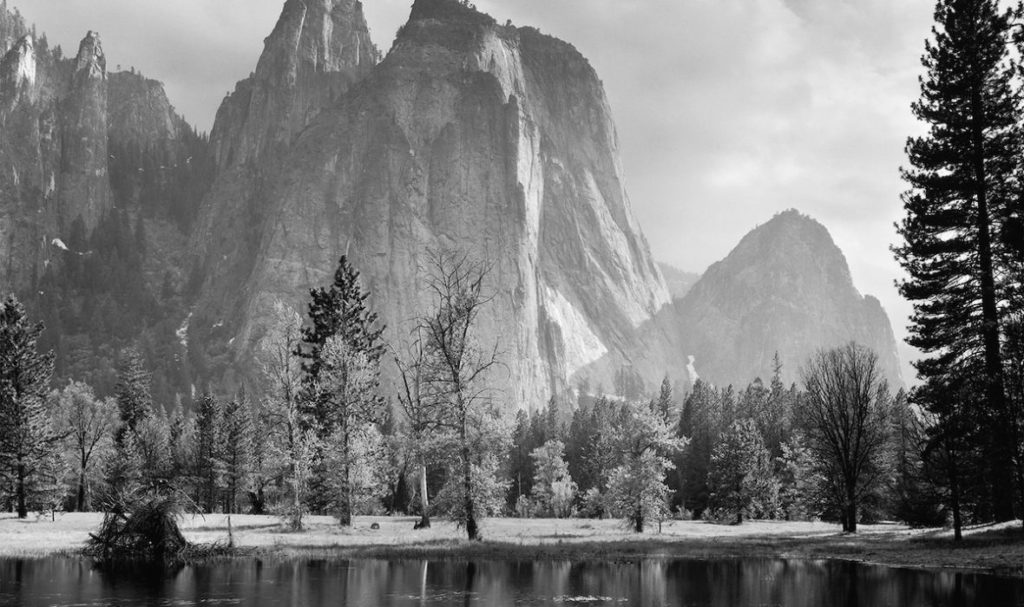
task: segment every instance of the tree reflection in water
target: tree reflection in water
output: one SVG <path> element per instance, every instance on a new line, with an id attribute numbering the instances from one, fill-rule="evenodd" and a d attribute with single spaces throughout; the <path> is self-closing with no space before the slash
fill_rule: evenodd
<path id="1" fill-rule="evenodd" d="M 912 571 L 825 560 L 723 559 L 710 561 L 681 559 L 647 559 L 624 562 L 591 561 L 546 561 L 528 562 L 445 560 L 434 561 L 237 559 L 167 570 L 144 567 L 95 568 L 87 559 L 52 558 L 37 560 L 0 560 L 0 604 L 35 606 L 95 604 L 159 604 L 194 605 L 228 602 L 249 605 L 442 606 L 497 605 L 679 605 L 715 607 L 768 604 L 792 607 L 901 605 L 907 607 L 943 605 L 958 607 L 1024 604 L 1024 580 L 966 573 Z"/>

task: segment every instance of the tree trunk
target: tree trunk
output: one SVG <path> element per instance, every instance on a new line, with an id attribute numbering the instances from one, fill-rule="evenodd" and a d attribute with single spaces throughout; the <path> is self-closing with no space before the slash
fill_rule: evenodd
<path id="1" fill-rule="evenodd" d="M 425 463 L 420 466 L 419 482 L 420 496 L 421 518 L 416 528 L 421 529 L 430 528 L 429 505 L 427 478 L 427 468 Z"/>
<path id="2" fill-rule="evenodd" d="M 26 499 L 26 493 L 25 480 L 27 475 L 27 471 L 24 462 L 19 462 L 17 469 L 17 486 L 16 490 L 17 502 L 17 514 L 19 519 L 26 519 L 28 514 Z"/>
<path id="3" fill-rule="evenodd" d="M 962 522 L 959 481 L 955 458 L 951 456 L 950 473 L 951 495 L 951 504 L 953 512 L 954 541 L 958 542 L 962 541 Z"/>
<path id="4" fill-rule="evenodd" d="M 643 513 L 642 506 L 639 506 L 634 514 L 634 529 L 636 533 L 643 533 L 644 529 L 644 518 Z"/>
<path id="5" fill-rule="evenodd" d="M 86 483 L 84 467 L 80 472 L 78 482 L 76 504 L 76 512 L 84 512 L 86 508 L 85 503 L 86 499 Z"/>
<path id="6" fill-rule="evenodd" d="M 343 457 L 342 474 L 342 493 L 339 506 L 340 511 L 338 517 L 340 526 L 345 527 L 351 527 L 352 523 L 352 513 L 350 444 L 348 424 L 346 421 L 346 427 L 342 434 L 342 453 Z"/>
<path id="7" fill-rule="evenodd" d="M 462 448 L 464 504 L 466 520 L 466 527 L 468 538 L 473 541 L 477 541 L 481 539 L 475 516 L 475 506 L 472 493 L 472 478 L 471 455 L 467 432 L 467 414 L 465 405 L 460 402 L 461 417 L 460 432 L 460 437 Z M 461 393 L 459 397 L 461 402 Z"/>
<path id="8" fill-rule="evenodd" d="M 845 517 L 847 525 L 846 531 L 850 533 L 857 533 L 857 503 L 852 491 L 847 494 L 847 502 L 845 506 L 846 512 Z"/>
<path id="9" fill-rule="evenodd" d="M 1000 331 L 992 254 L 987 179 L 984 152 L 983 113 L 982 92 L 978 86 L 973 88 L 971 102 L 973 124 L 972 133 L 977 206 L 976 222 L 979 270 L 979 281 L 981 290 L 986 393 L 995 424 L 992 440 L 991 467 L 992 504 L 994 518 L 999 522 L 1014 519 L 1014 489 L 1011 482 L 1005 482 L 1013 476 L 1013 448 L 1006 402 L 1000 346 Z"/>

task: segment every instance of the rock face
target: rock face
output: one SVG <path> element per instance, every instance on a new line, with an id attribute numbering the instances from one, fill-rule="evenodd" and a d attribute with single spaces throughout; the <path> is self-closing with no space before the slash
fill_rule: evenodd
<path id="1" fill-rule="evenodd" d="M 61 226 L 68 226 L 80 216 L 88 232 L 94 229 L 102 216 L 111 206 L 110 180 L 108 175 L 107 84 L 106 61 L 98 35 L 90 31 L 82 41 L 74 62 L 71 83 L 62 113 L 64 120 L 61 184 Z"/>
<path id="2" fill-rule="evenodd" d="M 161 85 L 132 72 L 108 74 L 99 35 L 89 31 L 73 58 L 65 58 L 60 48 L 50 48 L 44 36 L 34 37 L 16 11 L 8 11 L 5 3 L 0 6 L 0 172 L 0 294 L 16 293 L 47 326 L 44 344 L 57 352 L 57 376 L 88 380 L 102 392 L 112 388 L 118 349 L 138 342 L 147 344 L 157 387 L 186 384 L 188 373 L 182 369 L 183 354 L 173 350 L 173 327 L 180 325 L 180 288 L 186 281 L 187 232 L 209 181 L 208 142 L 173 112 Z"/>
<path id="3" fill-rule="evenodd" d="M 360 2 L 353 0 L 287 0 L 277 25 L 265 42 L 265 48 L 253 76 L 240 82 L 219 109 L 211 137 L 216 162 L 219 169 L 243 165 L 271 153 L 283 151 L 295 136 L 318 113 L 369 72 L 379 59 L 379 53 L 371 41 Z"/>
<path id="4" fill-rule="evenodd" d="M 686 356 L 694 356 L 696 372 L 703 378 L 717 384 L 747 385 L 754 377 L 770 378 L 774 353 L 778 352 L 783 366 L 785 382 L 797 381 L 799 368 L 818 349 L 855 341 L 877 351 L 881 368 L 891 385 L 902 386 L 896 343 L 889 319 L 876 298 L 861 295 L 853 284 L 845 257 L 834 243 L 825 227 L 812 219 L 790 209 L 749 233 L 723 261 L 713 264 L 683 299 L 676 303 L 682 348 Z"/>
<path id="5" fill-rule="evenodd" d="M 17 14 L 0 9 L 0 290 L 18 292 L 48 324 L 60 376 L 87 380 L 104 393 L 113 387 L 116 352 L 123 346 L 142 343 L 154 376 L 154 395 L 165 404 L 205 386 L 229 390 L 251 377 L 253 350 L 273 319 L 277 301 L 304 315 L 308 289 L 328 282 L 343 253 L 360 269 L 374 307 L 389 327 L 386 336 L 399 350 L 415 321 L 432 307 L 426 284 L 432 250 L 455 249 L 490 264 L 485 289 L 494 297 L 479 320 L 478 345 L 499 348 L 506 369 L 490 379 L 508 406 L 533 409 L 582 382 L 613 392 L 626 385 L 639 399 L 666 375 L 685 386 L 696 373 L 713 382 L 742 384 L 770 374 L 773 353 L 780 352 L 787 382 L 813 350 L 853 339 L 877 349 L 889 378 L 899 380 L 892 330 L 878 302 L 855 291 L 844 258 L 823 227 L 791 210 L 750 233 L 729 256 L 699 277 L 656 265 L 631 211 L 618 156 L 618 141 L 605 93 L 593 68 L 572 46 L 528 28 L 505 27 L 457 0 L 416 0 L 387 57 L 379 58 L 357 0 L 288 0 L 253 74 L 222 102 L 209 142 L 175 113 L 160 84 L 132 71 L 109 74 L 98 36 L 90 32 L 72 60 L 31 35 Z"/>
<path id="6" fill-rule="evenodd" d="M 512 406 L 535 407 L 565 386 L 576 372 L 601 359 L 617 365 L 641 326 L 669 301 L 668 291 L 631 212 L 622 179 L 617 138 L 601 83 L 587 61 L 571 46 L 527 28 L 505 27 L 454 0 L 418 0 L 387 57 L 301 131 L 277 172 L 260 171 L 262 197 L 249 202 L 248 224 L 239 226 L 236 201 L 247 197 L 220 183 L 208 199 L 203 222 L 223 237 L 225 229 L 251 243 L 247 249 L 231 245 L 212 249 L 204 256 L 207 276 L 193 328 L 211 356 L 211 365 L 243 365 L 253 344 L 261 336 L 274 301 L 282 300 L 302 313 L 307 288 L 327 282 L 341 255 L 349 252 L 394 340 L 406 336 L 411 320 L 429 310 L 423 286 L 429 250 L 454 246 L 493 265 L 487 286 L 495 297 L 481 321 L 481 341 L 488 346 L 498 342 L 509 371 L 498 383 Z M 248 127 L 229 123 L 236 113 L 222 108 L 214 132 L 241 133 Z M 332 10 L 331 16 L 355 16 L 357 23 L 334 23 L 334 31 L 363 31 L 360 13 Z M 259 65 L 271 66 L 280 46 L 275 37 L 288 30 L 279 24 Z M 282 132 L 294 132 L 290 116 L 277 116 Z M 297 4 L 289 1 L 281 23 L 287 23 Z M 235 151 L 234 157 L 252 158 L 259 150 Z M 241 259 L 245 250 L 256 251 L 251 260 Z"/>

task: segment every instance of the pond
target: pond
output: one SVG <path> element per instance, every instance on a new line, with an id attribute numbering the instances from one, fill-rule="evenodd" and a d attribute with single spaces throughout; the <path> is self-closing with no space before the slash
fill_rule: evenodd
<path id="1" fill-rule="evenodd" d="M 135 568 L 112 571 L 98 568 L 87 559 L 54 558 L 39 560 L 0 560 L 0 605 L 47 606 L 153 605 L 354 606 L 554 605 L 721 606 L 853 607 L 978 606 L 991 607 L 1024 605 L 1024 580 L 972 573 L 918 571 L 823 560 L 736 559 L 705 560 L 653 559 L 636 562 L 489 561 L 285 560 L 239 559 L 183 568 L 170 572 Z"/>

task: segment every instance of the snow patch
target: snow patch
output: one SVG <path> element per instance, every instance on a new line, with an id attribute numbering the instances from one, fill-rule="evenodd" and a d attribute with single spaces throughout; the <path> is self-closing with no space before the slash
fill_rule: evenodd
<path id="1" fill-rule="evenodd" d="M 190 311 L 183 323 L 176 332 L 176 336 L 179 342 L 184 348 L 188 348 L 188 331 L 193 313 Z"/>
<path id="2" fill-rule="evenodd" d="M 549 319 L 560 327 L 565 348 L 565 358 L 568 375 L 572 375 L 589 364 L 598 360 L 608 352 L 607 348 L 590 327 L 584 316 L 562 295 L 546 285 L 542 285 L 542 304 Z"/>
<path id="3" fill-rule="evenodd" d="M 695 356 L 689 354 L 688 358 L 688 362 L 686 366 L 686 369 L 688 373 L 691 384 L 695 383 L 699 379 L 699 375 L 695 367 Z"/>

